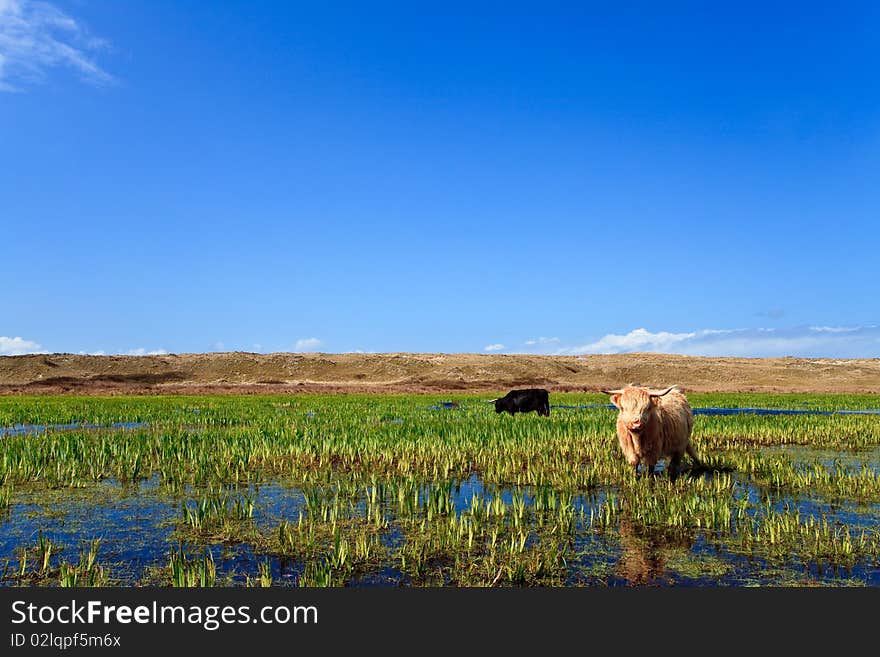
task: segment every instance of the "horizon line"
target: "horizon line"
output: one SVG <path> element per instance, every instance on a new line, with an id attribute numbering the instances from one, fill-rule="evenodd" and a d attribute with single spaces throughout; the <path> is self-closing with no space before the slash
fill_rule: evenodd
<path id="1" fill-rule="evenodd" d="M 665 352 L 641 351 L 599 353 L 583 354 L 546 354 L 523 352 L 487 353 L 483 352 L 405 351 L 386 351 L 380 352 L 352 351 L 328 352 L 310 351 L 287 351 L 259 352 L 239 350 L 230 351 L 172 352 L 157 354 L 130 354 L 126 353 L 108 354 L 96 354 L 65 352 L 40 352 L 10 355 L 0 355 L 0 359 L 5 358 L 27 358 L 57 356 L 72 356 L 80 358 L 134 358 L 138 359 L 189 356 L 221 356 L 238 354 L 263 357 L 281 355 L 310 356 L 373 356 L 396 355 L 455 356 L 477 356 L 481 358 L 526 357 L 548 359 L 585 359 L 610 356 L 619 357 L 652 356 L 694 359 L 781 360 L 824 360 L 847 361 L 880 360 L 880 356 L 874 357 L 799 356 L 789 355 L 784 356 L 696 355 Z"/>

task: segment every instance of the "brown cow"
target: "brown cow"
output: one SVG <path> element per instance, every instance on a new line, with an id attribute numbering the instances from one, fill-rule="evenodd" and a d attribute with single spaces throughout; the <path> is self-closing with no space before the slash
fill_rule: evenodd
<path id="1" fill-rule="evenodd" d="M 700 464 L 690 440 L 693 423 L 693 415 L 687 399 L 678 387 L 673 386 L 660 391 L 632 385 L 618 390 L 602 390 L 611 396 L 611 401 L 619 410 L 617 421 L 617 432 L 620 446 L 627 462 L 638 473 L 638 463 L 644 464 L 646 473 L 653 473 L 657 461 L 665 457 L 670 478 L 675 479 L 682 456 L 686 452 L 693 460 L 695 466 Z"/>

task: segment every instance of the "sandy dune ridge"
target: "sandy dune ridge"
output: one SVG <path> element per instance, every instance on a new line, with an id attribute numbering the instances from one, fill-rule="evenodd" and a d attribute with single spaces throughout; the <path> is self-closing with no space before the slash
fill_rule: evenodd
<path id="1" fill-rule="evenodd" d="M 43 354 L 0 357 L 0 394 L 75 394 L 330 393 L 496 392 L 518 387 L 543 387 L 553 391 L 592 392 L 633 382 L 658 386 L 676 383 L 693 392 L 719 392 L 880 393 L 880 359 L 732 358 L 702 357 L 638 353 L 614 355 L 565 356 L 529 355 L 414 353 L 333 354 L 321 353 L 281 353 L 263 354 L 230 352 L 147 356 L 96 356 L 65 354 Z"/>

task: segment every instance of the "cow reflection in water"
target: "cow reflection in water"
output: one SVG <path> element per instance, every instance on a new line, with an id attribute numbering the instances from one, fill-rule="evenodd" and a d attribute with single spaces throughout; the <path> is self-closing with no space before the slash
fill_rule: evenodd
<path id="1" fill-rule="evenodd" d="M 615 569 L 616 574 L 627 581 L 629 585 L 655 585 L 668 583 L 665 578 L 668 560 L 674 553 L 691 550 L 695 538 L 686 534 L 677 534 L 649 529 L 626 518 L 621 518 L 619 526 L 619 535 L 622 552 Z"/>

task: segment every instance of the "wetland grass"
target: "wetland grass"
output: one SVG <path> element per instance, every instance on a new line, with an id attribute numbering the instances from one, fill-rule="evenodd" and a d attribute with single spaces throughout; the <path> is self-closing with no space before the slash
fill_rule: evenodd
<path id="1" fill-rule="evenodd" d="M 73 397 L 9 397 L 0 399 L 0 424 L 145 423 L 130 429 L 97 428 L 5 435 L 0 442 L 0 543 L 6 565 L 0 585 L 51 585 L 150 584 L 179 586 L 248 585 L 340 586 L 378 582 L 416 586 L 559 586 L 688 582 L 701 585 L 753 583 L 770 565 L 782 580 L 833 585 L 856 582 L 880 585 L 880 474 L 876 465 L 880 415 L 753 415 L 697 416 L 693 440 L 705 467 L 671 482 L 663 473 L 637 479 L 621 458 L 614 433 L 615 412 L 605 407 L 606 395 L 558 394 L 551 417 L 495 415 L 480 396 L 461 396 L 453 413 L 431 396 Z M 79 489 L 97 516 L 113 513 L 114 498 L 135 494 L 156 499 L 155 511 L 134 519 L 149 533 L 170 532 L 163 547 L 145 554 L 110 534 L 73 564 L 63 560 L 58 535 L 68 545 L 92 539 L 64 523 L 72 507 L 55 493 Z M 690 395 L 692 406 L 856 410 L 880 407 L 875 395 Z M 15 533 L 25 514 L 47 530 L 30 539 Z M 134 555 L 134 572 L 120 561 L 129 549 Z M 828 567 L 842 568 L 845 576 L 825 574 Z M 96 558 L 99 544 L 106 559 L 99 567 Z"/>

